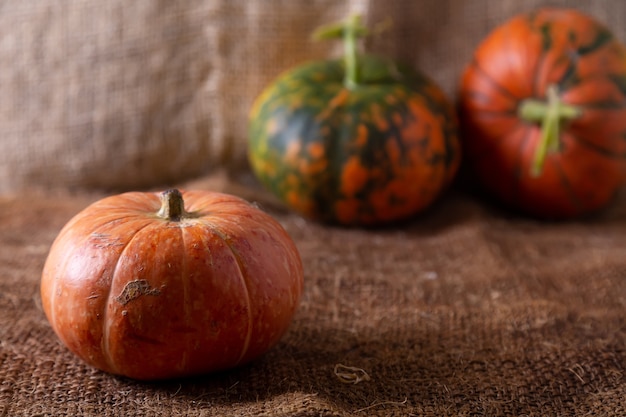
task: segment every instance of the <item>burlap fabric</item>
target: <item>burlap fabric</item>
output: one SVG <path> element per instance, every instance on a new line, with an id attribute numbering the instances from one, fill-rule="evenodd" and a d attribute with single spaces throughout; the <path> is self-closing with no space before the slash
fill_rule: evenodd
<path id="1" fill-rule="evenodd" d="M 230 178 L 238 168 L 245 169 L 245 118 L 252 100 L 278 72 L 301 61 L 338 52 L 338 44 L 309 44 L 309 34 L 317 25 L 343 17 L 348 11 L 361 12 L 371 24 L 392 16 L 394 28 L 367 42 L 369 47 L 424 68 L 452 96 L 461 70 L 480 38 L 510 15 L 543 4 L 540 0 L 517 1 L 405 0 L 298 1 L 280 0 L 106 1 L 6 1 L 0 8 L 0 330 L 0 416 L 543 416 L 626 416 L 626 197 L 624 193 L 608 210 L 593 218 L 563 223 L 538 222 L 506 213 L 456 188 L 428 213 L 400 226 L 378 230 L 342 229 L 311 223 L 283 210 L 249 178 Z M 50 244 L 65 222 L 89 203 L 114 190 L 167 185 L 224 190 L 259 202 L 286 227 L 302 253 L 306 280 L 303 300 L 290 330 L 277 347 L 250 366 L 215 375 L 150 384 L 116 378 L 88 368 L 60 345 L 41 311 L 38 290 L 39 276 Z M 626 41 L 626 1 L 554 0 L 550 4 L 577 6 L 609 25 L 618 37 Z"/>
<path id="2" fill-rule="evenodd" d="M 286 227 L 298 246 L 304 262 L 306 283 L 302 303 L 293 323 L 283 340 L 263 358 L 243 368 L 188 380 L 144 384 L 118 378 L 88 368 L 60 345 L 41 311 L 38 290 L 39 276 L 49 245 L 63 224 L 97 196 L 44 197 L 33 195 L 0 198 L 0 416 L 520 416 L 625 416 L 626 408 L 626 195 L 597 217 L 574 222 L 548 224 L 510 215 L 460 191 L 453 191 L 431 211 L 405 224 L 380 230 L 341 229 L 312 223 L 279 209 L 259 190 L 214 177 L 184 185 L 226 191 L 257 201 Z"/>
<path id="3" fill-rule="evenodd" d="M 338 54 L 339 43 L 311 43 L 309 34 L 318 26 L 342 18 L 350 12 L 360 12 L 371 26 L 390 17 L 394 27 L 368 41 L 368 49 L 395 57 L 426 71 L 452 96 L 460 73 L 480 39 L 509 16 L 549 2 L 538 0 L 511 1 L 491 0 L 352 0 L 346 1 L 324 0 L 143 0 L 21 1 L 3 2 L 0 13 L 0 194 L 31 187 L 128 189 L 183 180 L 211 170 L 217 166 L 237 167 L 245 164 L 247 115 L 253 99 L 278 73 L 305 60 Z M 578 7 L 606 23 L 620 39 L 626 41 L 626 2 L 619 0 L 553 0 L 550 4 Z"/>

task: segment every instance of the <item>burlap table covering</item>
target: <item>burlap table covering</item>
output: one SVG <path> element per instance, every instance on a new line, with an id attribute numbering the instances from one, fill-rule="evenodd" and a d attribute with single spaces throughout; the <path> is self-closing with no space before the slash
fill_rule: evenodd
<path id="1" fill-rule="evenodd" d="M 545 223 L 519 217 L 490 206 L 463 191 L 454 190 L 428 213 L 402 225 L 378 230 L 343 229 L 311 223 L 281 209 L 252 184 L 231 181 L 222 177 L 209 177 L 183 186 L 228 191 L 258 202 L 284 225 L 299 247 L 304 263 L 306 280 L 303 300 L 292 326 L 280 344 L 253 364 L 228 372 L 191 379 L 152 383 L 140 383 L 107 375 L 85 366 L 58 343 L 41 310 L 38 292 L 40 273 L 49 246 L 64 222 L 100 195 L 43 196 L 34 194 L 0 198 L 0 416 L 476 416 L 626 416 L 626 199 L 623 195 L 610 209 L 590 219 L 561 223 Z M 353 373 L 364 379 L 356 384 L 342 382 L 335 371 L 348 371 L 338 365 L 358 368 Z"/>

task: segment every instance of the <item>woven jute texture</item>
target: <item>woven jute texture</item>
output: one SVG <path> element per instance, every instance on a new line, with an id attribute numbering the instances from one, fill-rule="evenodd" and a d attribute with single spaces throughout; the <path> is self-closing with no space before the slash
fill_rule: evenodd
<path id="1" fill-rule="evenodd" d="M 0 2 L 0 194 L 28 188 L 80 188 L 127 189 L 188 179 L 219 166 L 238 167 L 245 165 L 247 117 L 252 101 L 271 80 L 284 70 L 307 60 L 338 55 L 339 42 L 311 43 L 310 34 L 317 26 L 343 18 L 349 13 L 361 13 L 370 27 L 390 17 L 393 27 L 365 42 L 368 49 L 407 62 L 433 77 L 450 96 L 454 93 L 459 75 L 481 38 L 511 16 L 546 4 L 577 7 L 608 25 L 619 39 L 626 41 L 626 2 L 619 0 L 471 0 L 352 0 L 346 1 L 324 0 L 107 0 L 58 1 L 54 0 L 24 0 Z"/>
<path id="2" fill-rule="evenodd" d="M 378 230 L 343 229 L 312 223 L 282 210 L 253 185 L 234 183 L 223 177 L 209 177 L 184 186 L 236 193 L 259 204 L 282 223 L 300 249 L 305 269 L 305 287 L 302 302 L 290 330 L 276 347 L 257 361 L 242 368 L 187 380 L 141 383 L 104 374 L 86 366 L 59 343 L 41 310 L 37 284 L 49 246 L 64 223 L 100 195 L 44 196 L 32 194 L 0 198 L 0 416 L 520 416 L 626 416 L 626 195 L 594 218 L 564 223 L 538 222 L 506 213 L 456 189 L 430 211 L 404 224 Z"/>

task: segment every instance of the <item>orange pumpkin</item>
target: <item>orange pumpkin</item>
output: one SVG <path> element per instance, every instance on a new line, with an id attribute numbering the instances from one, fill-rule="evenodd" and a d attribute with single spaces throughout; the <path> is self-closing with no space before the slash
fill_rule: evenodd
<path id="1" fill-rule="evenodd" d="M 43 308 L 54 330 L 67 347 L 89 364 L 104 371 L 142 380 L 178 377 L 230 368 L 253 360 L 277 343 L 287 329 L 297 307 L 303 286 L 303 270 L 298 252 L 292 240 L 276 220 L 243 200 L 233 196 L 205 191 L 185 192 L 170 190 L 161 194 L 132 192 L 106 198 L 93 204 L 75 216 L 62 230 L 52 245 L 42 273 L 41 292 Z"/>
<path id="2" fill-rule="evenodd" d="M 547 218 L 567 218 L 592 212 L 606 206 L 623 185 L 626 177 L 626 49 L 607 28 L 583 13 L 571 9 L 545 8 L 534 12 L 517 16 L 493 31 L 478 47 L 461 81 L 460 98 L 460 118 L 466 161 L 470 172 L 481 186 L 499 201 L 530 214 Z"/>

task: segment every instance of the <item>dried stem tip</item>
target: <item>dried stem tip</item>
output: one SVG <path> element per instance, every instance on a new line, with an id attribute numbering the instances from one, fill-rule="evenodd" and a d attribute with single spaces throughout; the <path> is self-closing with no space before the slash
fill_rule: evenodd
<path id="1" fill-rule="evenodd" d="M 184 201 L 181 192 L 177 189 L 170 189 L 161 193 L 161 207 L 157 215 L 160 217 L 170 221 L 180 221 L 185 216 L 186 212 L 184 206 Z"/>

